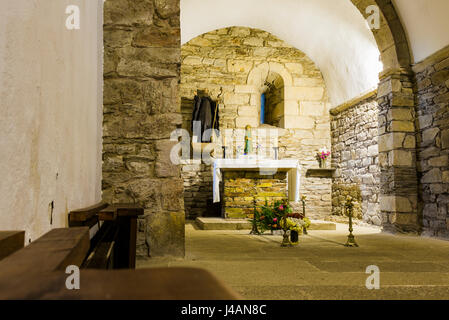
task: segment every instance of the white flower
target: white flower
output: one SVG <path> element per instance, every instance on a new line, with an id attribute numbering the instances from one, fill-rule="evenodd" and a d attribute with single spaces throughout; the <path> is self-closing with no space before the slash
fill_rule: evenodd
<path id="1" fill-rule="evenodd" d="M 320 149 L 319 152 L 322 153 L 327 154 L 329 152 L 326 147 L 324 147 Z"/>

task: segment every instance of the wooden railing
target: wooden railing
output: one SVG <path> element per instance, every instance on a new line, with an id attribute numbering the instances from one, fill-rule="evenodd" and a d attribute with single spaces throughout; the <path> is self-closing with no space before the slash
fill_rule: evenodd
<path id="1" fill-rule="evenodd" d="M 11 254 L 20 249 L 24 247 L 24 242 L 25 232 L 23 231 L 0 231 L 0 260 L 1 260 Z"/>

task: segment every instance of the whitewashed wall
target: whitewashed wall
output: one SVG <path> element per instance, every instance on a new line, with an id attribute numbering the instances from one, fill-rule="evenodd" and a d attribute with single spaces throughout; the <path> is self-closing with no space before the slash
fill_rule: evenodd
<path id="1" fill-rule="evenodd" d="M 101 199 L 101 143 L 102 99 L 102 0 L 15 0 L 11 1 L 0 1 L 0 192 L 0 230 L 26 230 L 26 242 L 34 240 L 52 228 L 67 226 L 67 214 L 69 210 L 94 204 Z M 65 28 L 66 14 L 66 5 L 79 5 L 81 13 L 81 29 L 69 31 Z M 50 202 L 54 203 L 52 225 L 50 210 Z"/>
<path id="2" fill-rule="evenodd" d="M 412 54 L 415 62 L 420 62 L 437 51 L 443 48 L 449 44 L 449 0 L 393 0 L 394 4 L 403 24 L 412 50 Z"/>

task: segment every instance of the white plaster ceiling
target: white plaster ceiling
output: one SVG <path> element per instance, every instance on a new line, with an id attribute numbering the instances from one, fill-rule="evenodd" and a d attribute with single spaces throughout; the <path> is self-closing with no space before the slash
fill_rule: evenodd
<path id="1" fill-rule="evenodd" d="M 308 55 L 323 72 L 331 101 L 334 106 L 353 98 L 375 87 L 378 81 L 378 74 L 382 68 L 379 58 L 379 53 L 373 36 L 361 14 L 349 0 L 181 0 L 181 22 L 182 44 L 199 35 L 216 29 L 233 26 L 246 26 L 265 30 L 286 41 Z M 449 0 L 392 0 L 404 26 L 410 45 L 414 62 L 420 61 L 449 44 Z"/>
<path id="2" fill-rule="evenodd" d="M 430 55 L 443 48 L 449 44 L 449 0 L 392 0 L 403 24 L 412 50 L 414 61 L 419 63 Z"/>
<path id="3" fill-rule="evenodd" d="M 200 35 L 216 29 L 233 26 L 243 26 L 261 29 L 269 32 L 307 54 L 317 65 L 323 73 L 332 105 L 338 105 L 376 87 L 378 82 L 378 74 L 382 69 L 382 65 L 379 60 L 379 51 L 372 33 L 362 15 L 349 0 L 206 0 L 181 0 L 181 28 L 183 44 Z"/>

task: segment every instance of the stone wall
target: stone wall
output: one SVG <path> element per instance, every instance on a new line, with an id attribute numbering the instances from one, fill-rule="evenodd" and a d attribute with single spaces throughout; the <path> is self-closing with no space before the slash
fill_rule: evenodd
<path id="1" fill-rule="evenodd" d="M 103 200 L 113 203 L 122 202 L 137 203 L 145 207 L 145 215 L 139 221 L 139 228 L 137 248 L 139 256 L 175 255 L 184 256 L 184 217 L 182 181 L 179 167 L 172 164 L 169 157 L 170 151 L 173 144 L 170 140 L 170 133 L 182 124 L 178 87 L 180 75 L 180 45 L 179 0 L 107 0 L 104 9 L 104 112 L 103 135 Z"/>
<path id="2" fill-rule="evenodd" d="M 379 192 L 380 176 L 378 142 L 378 105 L 376 101 L 376 91 L 331 110 L 332 152 L 333 156 L 332 161 L 335 172 L 332 185 L 332 214 L 337 215 L 343 215 L 346 196 L 351 195 L 356 201 L 355 213 L 366 222 L 381 226 L 382 222 L 379 207 Z"/>
<path id="3" fill-rule="evenodd" d="M 259 172 L 227 171 L 223 173 L 223 216 L 226 218 L 236 219 L 253 218 L 254 214 L 254 208 L 263 206 L 266 202 L 269 205 L 273 205 L 275 201 L 282 201 L 287 199 L 287 177 L 286 172 L 278 172 L 272 175 L 260 175 Z"/>
<path id="4" fill-rule="evenodd" d="M 424 233 L 428 235 L 449 237 L 449 218 L 448 214 L 449 198 L 449 46 L 413 67 L 416 73 L 418 97 L 417 113 L 418 143 L 418 170 L 420 182 L 419 189 L 420 202 L 422 202 L 423 214 L 422 218 Z"/>
<path id="5" fill-rule="evenodd" d="M 215 216 L 221 216 L 221 209 L 219 205 L 214 205 L 213 202 L 213 193 L 212 195 L 213 183 L 212 170 L 210 165 L 205 164 L 200 160 L 192 160 L 183 162 L 182 169 L 182 177 L 184 181 L 184 201 L 186 217 L 190 219 L 195 219 L 196 217 Z"/>
<path id="6" fill-rule="evenodd" d="M 260 130 L 275 130 L 278 135 L 279 158 L 299 159 L 303 167 L 301 182 L 301 193 L 308 196 L 308 208 L 314 218 L 322 218 L 331 213 L 331 179 L 306 178 L 305 174 L 308 168 L 319 167 L 315 156 L 320 147 L 330 146 L 329 102 L 323 78 L 320 71 L 306 55 L 265 31 L 240 27 L 231 27 L 210 32 L 191 40 L 182 47 L 181 85 L 181 94 L 183 121 L 183 128 L 190 131 L 193 106 L 192 102 L 197 90 L 207 90 L 212 98 L 221 102 L 219 106 L 220 130 L 229 130 L 235 145 L 243 150 L 245 125 L 249 125 Z M 185 187 L 185 212 L 188 217 L 207 215 L 212 197 L 212 188 L 209 166 L 194 167 L 189 163 L 183 167 L 182 173 Z M 283 104 L 281 108 L 282 114 L 276 116 L 278 127 L 259 125 L 261 94 L 268 91 L 267 82 L 275 84 L 276 88 L 283 88 L 282 94 L 277 94 L 282 99 L 274 99 Z M 263 144 L 262 147 L 272 154 L 271 145 Z M 254 143 L 253 150 L 257 150 Z"/>
<path id="7" fill-rule="evenodd" d="M 379 155 L 379 165 L 381 172 L 379 201 L 382 218 L 383 230 L 395 233 L 410 233 L 419 234 L 420 230 L 418 211 L 418 185 L 416 159 L 416 131 L 415 122 L 416 118 L 415 95 L 413 90 L 414 82 L 414 76 L 412 70 L 402 68 L 401 69 L 387 70 L 379 75 L 380 80 L 377 97 L 379 116 L 379 137 L 378 141 Z"/>

